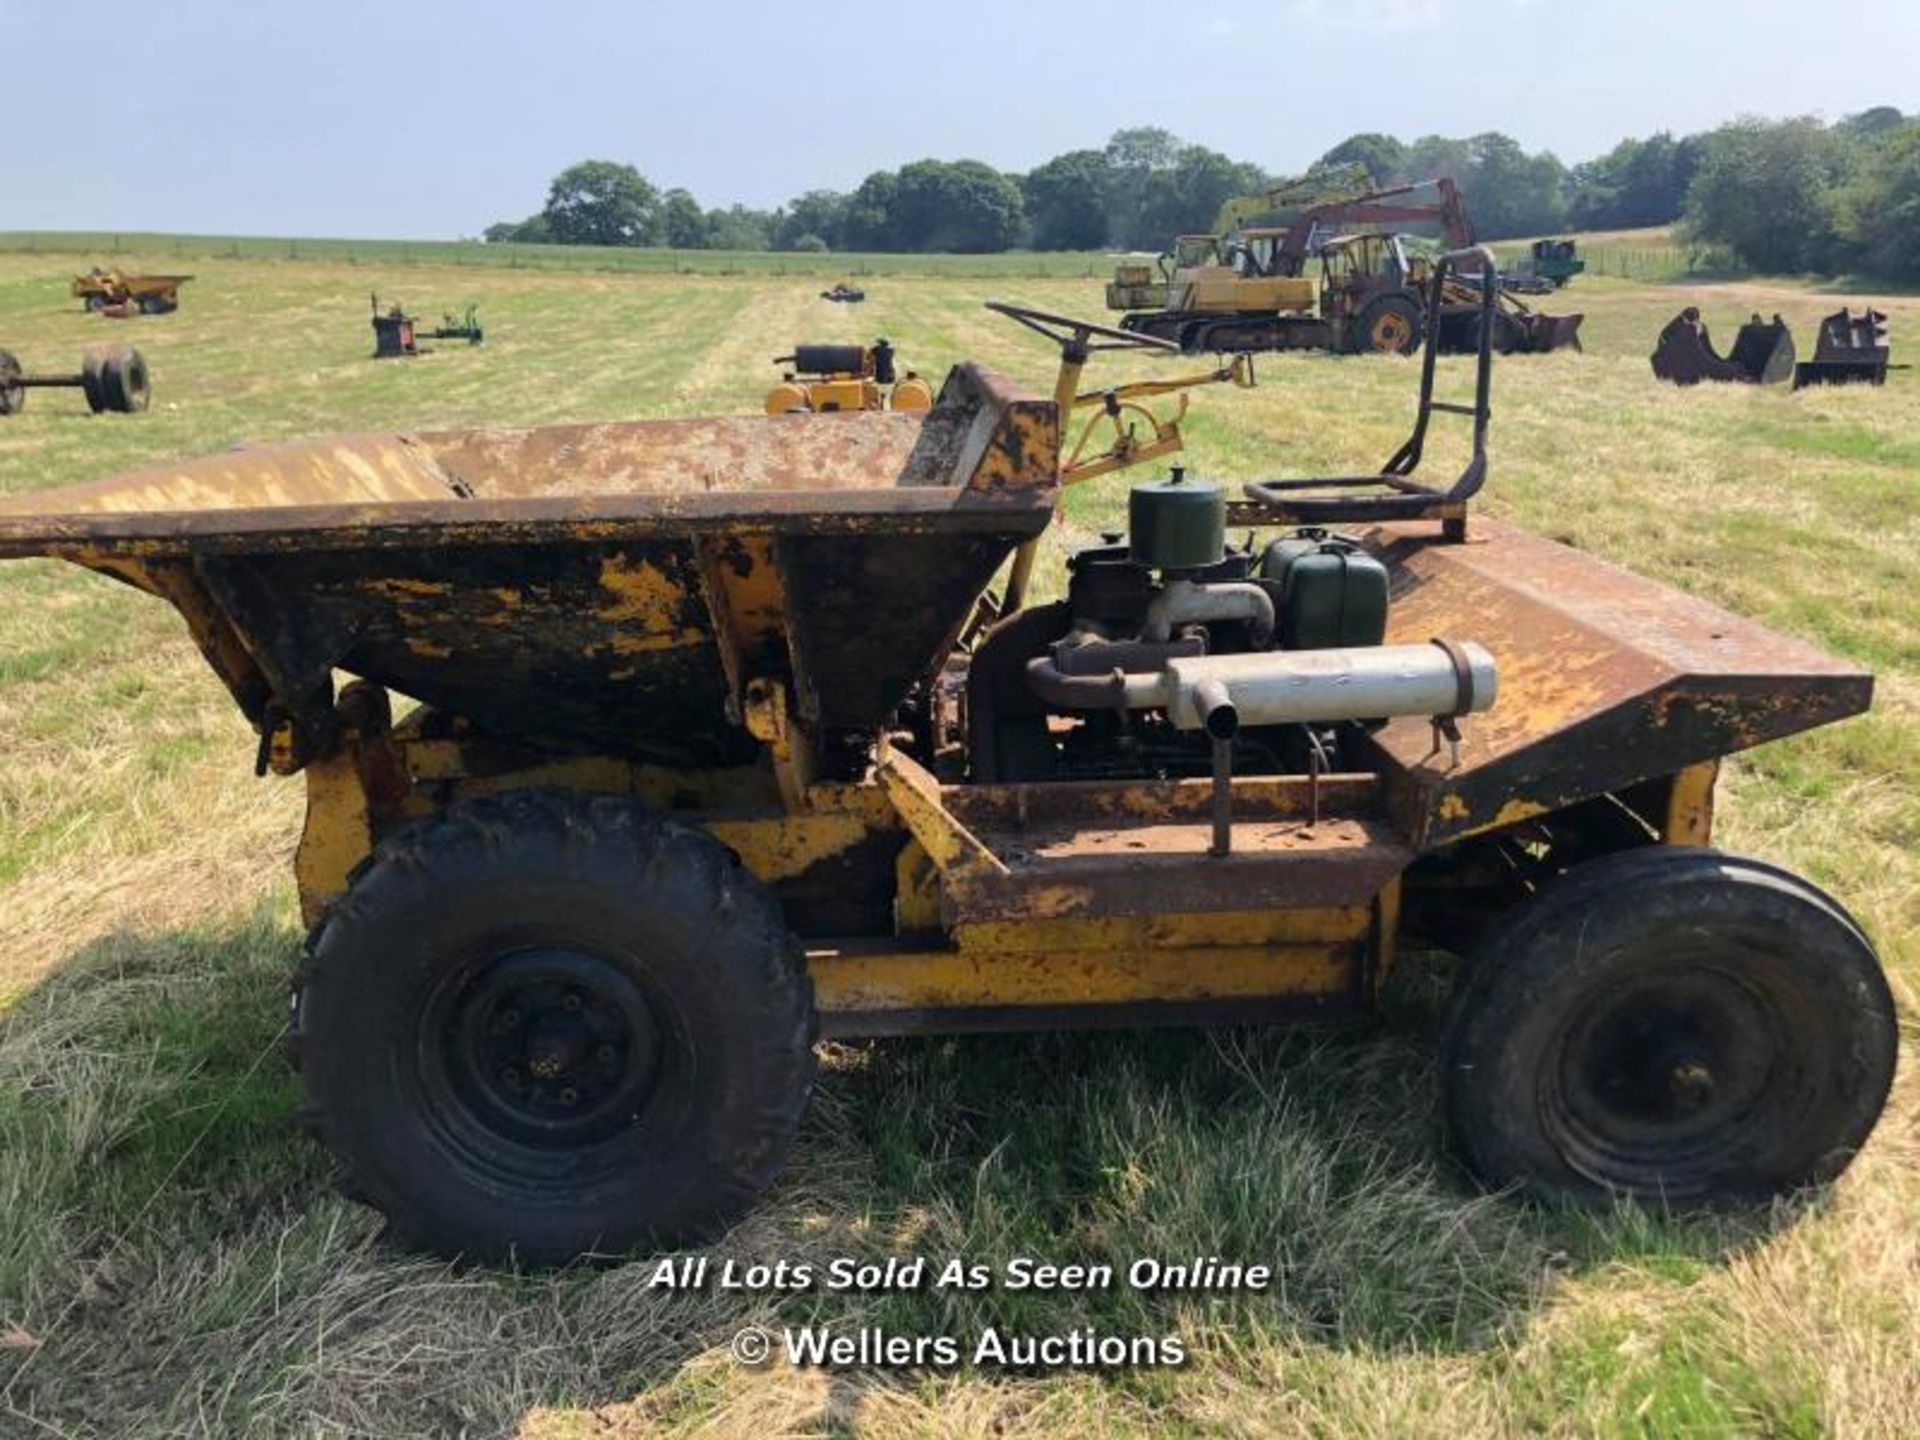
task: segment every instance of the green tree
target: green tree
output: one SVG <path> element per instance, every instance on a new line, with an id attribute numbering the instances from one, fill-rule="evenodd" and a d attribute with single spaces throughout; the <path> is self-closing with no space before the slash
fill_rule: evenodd
<path id="1" fill-rule="evenodd" d="M 1151 171 L 1146 182 L 1140 221 L 1147 233 L 1159 237 L 1158 245 L 1169 245 L 1177 235 L 1212 231 L 1224 202 L 1231 197 L 1254 194 L 1264 190 L 1268 179 L 1258 167 L 1236 161 L 1200 145 L 1184 145 L 1175 152 L 1171 165 Z"/>
<path id="2" fill-rule="evenodd" d="M 1604 155 L 1575 167 L 1569 176 L 1568 222 L 1581 229 L 1626 229 L 1671 223 L 1681 215 L 1688 188 L 1706 144 L 1702 137 L 1692 136 L 1677 140 L 1664 130 L 1644 139 L 1625 139 Z"/>
<path id="3" fill-rule="evenodd" d="M 891 213 L 900 178 L 893 171 L 879 171 L 867 176 L 848 199 L 842 218 L 837 248 L 861 251 L 877 251 L 903 248 Z"/>
<path id="4" fill-rule="evenodd" d="M 795 250 L 803 248 L 798 242 L 802 237 L 812 237 L 829 249 L 840 241 L 845 228 L 850 197 L 832 190 L 813 190 L 798 196 L 777 214 L 773 228 L 773 243 L 776 249 Z"/>
<path id="5" fill-rule="evenodd" d="M 1485 132 L 1467 140 L 1468 167 L 1458 178 L 1479 236 L 1490 240 L 1547 233 L 1561 228 L 1565 218 L 1565 167 L 1550 153 L 1529 154 L 1517 142 L 1500 132 Z"/>
<path id="6" fill-rule="evenodd" d="M 1746 117 L 1712 132 L 1688 191 L 1685 216 L 1689 232 L 1700 240 L 1725 246 L 1747 264 L 1764 272 L 1797 272 L 1830 266 L 1838 249 L 1834 192 L 1851 167 L 1855 147 L 1811 116 L 1775 122 Z"/>
<path id="7" fill-rule="evenodd" d="M 517 222 L 501 222 L 488 226 L 482 233 L 483 240 L 488 243 L 552 243 L 553 237 L 544 214 L 538 214 Z"/>
<path id="8" fill-rule="evenodd" d="M 1406 170 L 1407 147 L 1395 137 L 1375 132 L 1364 132 L 1350 136 L 1325 153 L 1314 163 L 1313 170 L 1324 170 L 1355 163 L 1362 165 L 1376 187 L 1383 187 L 1411 178 Z"/>
<path id="9" fill-rule="evenodd" d="M 1436 135 L 1418 137 L 1405 151 L 1402 179 L 1416 181 L 1445 176 L 1451 176 L 1465 188 L 1470 180 L 1473 167 L 1473 152 L 1469 141 Z"/>
<path id="10" fill-rule="evenodd" d="M 772 213 L 738 205 L 722 209 L 714 209 L 704 216 L 705 247 L 717 250 L 762 251 L 772 249 L 775 217 Z"/>
<path id="11" fill-rule="evenodd" d="M 1834 125 L 1834 129 L 1849 138 L 1875 140 L 1887 137 L 1900 130 L 1907 122 L 1907 118 L 1896 106 L 1874 106 L 1864 111 L 1845 117 Z"/>
<path id="12" fill-rule="evenodd" d="M 1920 281 L 1920 163 L 1920 119 L 1906 121 L 1897 129 L 1879 133 L 1856 173 L 1835 192 L 1833 210 L 1846 261 L 1874 275 L 1901 281 Z"/>
<path id="13" fill-rule="evenodd" d="M 1169 131 L 1155 127 L 1139 127 L 1115 131 L 1104 149 L 1108 175 L 1107 183 L 1109 235 L 1114 242 L 1130 248 L 1161 248 L 1171 243 L 1172 234 L 1160 232 L 1156 218 L 1148 212 L 1153 205 L 1153 192 L 1161 186 L 1161 176 L 1175 165 L 1183 143 Z"/>
<path id="14" fill-rule="evenodd" d="M 1024 213 L 1020 187 L 1007 176 L 982 162 L 970 160 L 950 162 L 928 159 L 907 164 L 899 171 L 887 213 L 893 243 L 905 250 L 983 253 L 1002 251 L 1017 243 L 1024 231 Z"/>
<path id="15" fill-rule="evenodd" d="M 656 229 L 661 241 L 668 247 L 678 249 L 698 249 L 709 245 L 709 233 L 706 214 L 693 195 L 683 188 L 673 188 L 659 198 Z"/>
<path id="16" fill-rule="evenodd" d="M 602 160 L 588 160 L 571 166 L 553 180 L 543 214 L 554 239 L 560 243 L 620 246 L 641 246 L 656 243 L 659 201 L 657 190 L 633 166 Z"/>
<path id="17" fill-rule="evenodd" d="M 1070 250 L 1098 248 L 1106 243 L 1108 230 L 1107 159 L 1101 150 L 1076 150 L 1055 157 L 1026 175 L 1022 188 L 1026 212 L 1032 228 L 1032 245 L 1038 250 Z"/>

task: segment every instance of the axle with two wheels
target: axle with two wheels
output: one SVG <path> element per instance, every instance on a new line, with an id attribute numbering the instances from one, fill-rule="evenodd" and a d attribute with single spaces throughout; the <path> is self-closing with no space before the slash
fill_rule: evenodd
<path id="1" fill-rule="evenodd" d="M 65 374 L 28 374 L 13 353 L 0 349 L 0 416 L 17 413 L 24 408 L 29 389 L 73 388 L 83 390 L 91 413 L 137 413 L 149 408 L 151 389 L 148 367 L 140 352 L 130 346 L 91 346 L 84 354 L 80 372 Z"/>

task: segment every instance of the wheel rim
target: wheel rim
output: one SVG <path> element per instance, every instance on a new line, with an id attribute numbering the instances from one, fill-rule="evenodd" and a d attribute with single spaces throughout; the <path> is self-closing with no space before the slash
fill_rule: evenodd
<path id="1" fill-rule="evenodd" d="M 1398 353 L 1408 347 L 1413 329 L 1407 318 L 1396 311 L 1388 310 L 1375 318 L 1370 331 L 1370 340 L 1373 350 Z"/>
<path id="2" fill-rule="evenodd" d="M 1759 1126 L 1772 1130 L 1790 1118 L 1786 1038 L 1777 1006 L 1741 978 L 1716 965 L 1680 965 L 1621 981 L 1592 997 L 1563 1035 L 1557 1062 L 1543 1074 L 1543 1102 L 1569 1164 L 1592 1180 L 1614 1188 L 1679 1196 L 1708 1187 L 1749 1155 Z"/>
<path id="3" fill-rule="evenodd" d="M 660 1024 L 646 996 L 627 972 L 601 956 L 567 949 L 527 949 L 500 956 L 470 970 L 462 984 L 445 989 L 431 1006 L 422 1031 L 422 1067 L 454 1126 L 534 1148 L 571 1150 L 597 1143 L 629 1127 L 648 1107 L 660 1077 L 663 1046 Z"/>

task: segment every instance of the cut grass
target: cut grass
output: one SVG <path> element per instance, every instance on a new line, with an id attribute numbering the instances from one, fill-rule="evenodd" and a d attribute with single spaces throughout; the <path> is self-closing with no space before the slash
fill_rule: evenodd
<path id="1" fill-rule="evenodd" d="M 378 1247 L 376 1216 L 330 1193 L 324 1158 L 291 1124 L 297 1088 L 271 1055 L 299 942 L 286 870 L 299 821 L 298 785 L 251 777 L 253 742 L 170 611 L 96 575 L 35 561 L 0 570 L 0 1337 L 17 1325 L 38 1348 L 0 1348 L 0 1433 L 526 1434 L 781 1433 L 1912 1434 L 1920 1417 L 1920 1149 L 1910 1063 L 1875 1141 L 1834 1191 L 1801 1205 L 1711 1217 L 1549 1213 L 1471 1191 L 1437 1154 L 1430 1054 L 1440 967 L 1411 969 L 1383 1025 L 1331 1033 L 1241 1032 L 897 1041 L 832 1047 L 791 1175 L 715 1255 L 1109 1262 L 1208 1255 L 1277 1267 L 1271 1293 L 1207 1298 L 1145 1294 L 677 1295 L 650 1288 L 645 1263 L 537 1277 L 457 1270 Z M 1873 715 L 1738 757 L 1722 790 L 1722 842 L 1779 859 L 1835 890 L 1876 937 L 1900 998 L 1910 1062 L 1920 947 L 1920 534 L 1912 522 L 1920 388 L 1907 372 L 1879 391 L 1667 390 L 1646 373 L 1653 333 L 1682 303 L 1700 303 L 1722 336 L 1755 305 L 1782 309 L 1804 338 L 1834 299 L 1788 286 L 1683 290 L 1584 277 L 1548 308 L 1585 307 L 1588 352 L 1501 364 L 1487 508 L 1874 665 L 1881 688 Z M 1047 349 L 978 306 L 986 293 L 1092 314 L 1100 291 L 1091 281 L 876 280 L 865 307 L 825 305 L 811 280 L 207 258 L 178 315 L 121 326 L 81 315 L 64 289 L 80 255 L 0 255 L 0 344 L 49 369 L 101 338 L 136 339 L 154 364 L 157 408 L 139 418 L 86 418 L 76 397 L 45 393 L 0 426 L 0 492 L 29 492 L 163 459 L 318 432 L 753 410 L 793 341 L 893 339 L 904 362 L 931 374 L 969 354 L 1044 386 Z M 1408 363 L 1297 355 L 1261 359 L 1259 390 L 1196 396 L 1190 463 L 1229 481 L 1377 463 L 1403 437 L 1415 378 Z M 1166 1372 L 840 1374 L 732 1366 L 725 1343 L 741 1324 L 813 1322 L 969 1334 L 980 1326 L 1182 1335 L 1194 1358 Z M 424 314 L 478 301 L 490 341 L 403 364 L 372 364 L 365 294 L 374 288 Z M 1123 514 L 1126 477 L 1074 493 L 1050 554 Z M 1896 337 L 1920 326 L 1920 302 L 1892 301 Z"/>

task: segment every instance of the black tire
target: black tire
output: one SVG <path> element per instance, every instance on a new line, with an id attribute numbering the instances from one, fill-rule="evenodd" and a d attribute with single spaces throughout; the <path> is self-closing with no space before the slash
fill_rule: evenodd
<path id="1" fill-rule="evenodd" d="M 315 932 L 294 1001 L 294 1039 L 307 1094 L 306 1118 L 340 1162 L 342 1191 L 382 1211 L 396 1242 L 449 1255 L 545 1265 L 644 1245 L 677 1246 L 711 1236 L 748 1208 L 780 1170 L 809 1098 L 814 1069 L 812 992 L 802 956 L 774 900 L 722 844 L 624 799 L 529 791 L 459 803 L 383 842 Z"/>
<path id="2" fill-rule="evenodd" d="M 1885 1103 L 1894 1070 L 1897 1037 L 1891 995 L 1870 942 L 1838 903 L 1807 882 L 1765 863 L 1702 848 L 1658 846 L 1594 860 L 1551 885 L 1507 919 L 1469 962 L 1454 996 L 1440 1049 L 1445 1120 L 1457 1154 L 1490 1187 L 1519 1186 L 1542 1198 L 1586 1201 L 1619 1195 L 1680 1206 L 1764 1199 L 1836 1177 L 1868 1136 Z"/>
<path id="3" fill-rule="evenodd" d="M 1354 348 L 1361 353 L 1410 354 L 1419 348 L 1422 336 L 1422 319 L 1419 308 L 1403 296 L 1387 295 L 1374 299 L 1360 313 L 1354 328 Z"/>
<path id="4" fill-rule="evenodd" d="M 110 302 L 104 294 L 96 292 L 86 295 L 84 302 L 85 308 L 90 312 L 98 312 L 106 309 Z"/>
<path id="5" fill-rule="evenodd" d="M 18 413 L 25 407 L 28 391 L 17 383 L 23 375 L 23 370 L 15 355 L 0 348 L 0 416 Z"/>
<path id="6" fill-rule="evenodd" d="M 100 386 L 105 409 L 124 414 L 145 412 L 149 407 L 151 391 L 149 374 L 143 357 L 139 351 L 131 347 L 116 347 L 107 354 L 100 370 Z"/>
<path id="7" fill-rule="evenodd" d="M 81 375 L 83 390 L 90 412 L 96 414 L 102 413 L 110 407 L 104 373 L 112 353 L 111 346 L 91 346 L 84 352 Z"/>

